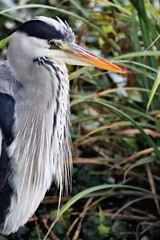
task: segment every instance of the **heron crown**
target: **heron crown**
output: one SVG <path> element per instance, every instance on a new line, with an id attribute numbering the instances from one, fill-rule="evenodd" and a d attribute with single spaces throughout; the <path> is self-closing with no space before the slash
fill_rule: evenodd
<path id="1" fill-rule="evenodd" d="M 47 40 L 53 39 L 58 40 L 60 40 L 64 42 L 69 42 L 74 41 L 74 34 L 72 31 L 72 30 L 66 22 L 64 22 L 58 18 L 57 20 L 45 17 L 38 17 L 34 20 L 31 20 L 24 23 L 20 26 L 17 30 L 27 34 L 29 36 Z"/>
<path id="2" fill-rule="evenodd" d="M 32 20 L 27 21 L 22 24 L 17 28 L 10 33 L 1 37 L 0 36 L 0 40 L 1 40 L 9 36 L 13 33 L 17 31 L 24 33 L 28 36 L 33 37 L 40 39 L 49 40 L 51 39 L 60 40 L 63 42 L 72 42 L 75 40 L 75 36 L 72 30 L 69 26 L 67 22 L 63 22 L 60 18 L 57 17 L 57 20 L 51 18 L 40 16 Z"/>

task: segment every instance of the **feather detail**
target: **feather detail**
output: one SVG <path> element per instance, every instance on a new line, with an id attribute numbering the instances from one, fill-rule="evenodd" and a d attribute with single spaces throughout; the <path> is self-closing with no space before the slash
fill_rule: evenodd
<path id="1" fill-rule="evenodd" d="M 5 220 L 2 233 L 8 233 L 17 231 L 19 227 L 25 224 L 35 211 L 44 197 L 45 193 L 49 189 L 53 179 L 60 189 L 60 199 L 64 188 L 63 185 L 68 190 L 68 184 L 71 185 L 72 160 L 70 146 L 70 136 L 69 129 L 70 119 L 69 96 L 69 84 L 67 70 L 65 65 L 62 72 L 62 65 L 60 70 L 60 66 L 56 65 L 54 62 L 47 58 L 44 58 L 36 61 L 41 61 L 41 63 L 36 65 L 40 68 L 45 68 L 45 71 L 50 71 L 50 85 L 52 86 L 54 80 L 53 99 L 49 99 L 50 104 L 46 104 L 46 111 L 37 115 L 38 111 L 34 114 L 31 106 L 27 108 L 29 112 L 24 112 L 24 106 L 16 106 L 15 111 L 15 119 L 17 119 L 14 128 L 14 140 L 9 148 L 9 156 L 13 160 L 11 165 L 12 173 L 10 177 L 10 182 L 14 189 L 14 193 L 11 199 L 11 205 Z M 19 115 L 21 115 L 21 110 L 23 114 L 23 122 L 19 120 Z M 37 108 L 41 106 L 37 104 Z"/>

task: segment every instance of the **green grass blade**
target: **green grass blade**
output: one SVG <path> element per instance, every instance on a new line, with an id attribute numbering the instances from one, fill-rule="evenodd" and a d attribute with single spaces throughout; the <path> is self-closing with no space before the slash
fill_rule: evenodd
<path id="1" fill-rule="evenodd" d="M 146 157 L 141 159 L 134 164 L 129 168 L 130 170 L 134 168 L 135 167 L 137 167 L 143 165 L 147 163 L 152 163 L 156 161 L 156 157 L 154 156 L 148 156 L 150 157 Z"/>
<path id="2" fill-rule="evenodd" d="M 141 166 L 148 163 L 152 163 L 156 161 L 156 157 L 154 156 L 148 156 L 150 157 L 145 157 L 141 159 L 134 164 L 133 164 L 129 167 L 125 173 L 125 179 L 126 177 L 127 176 L 129 171 L 136 167 Z"/>
<path id="3" fill-rule="evenodd" d="M 134 190 L 138 191 L 143 192 L 150 195 L 154 197 L 155 195 L 159 200 L 160 198 L 160 196 L 149 191 L 143 188 L 133 186 L 129 185 L 113 184 L 102 184 L 104 185 L 95 186 L 87 189 L 77 194 L 73 197 L 65 204 L 62 206 L 59 212 L 57 217 L 59 218 L 75 203 L 79 200 L 96 191 L 104 190 L 106 189 L 113 188 L 120 189 L 122 188 Z M 43 240 L 46 240 L 47 237 L 52 228 L 52 224 L 54 224 L 54 222 L 53 222 L 50 227 L 46 235 Z M 56 220 L 57 222 L 57 219 Z"/>
<path id="4" fill-rule="evenodd" d="M 149 98 L 147 106 L 147 112 L 149 108 L 152 100 L 159 85 L 160 81 L 160 71 L 159 71 L 156 79 L 153 85 Z"/>
<path id="5" fill-rule="evenodd" d="M 89 68 L 90 70 L 91 66 L 86 66 L 84 67 L 83 67 L 76 71 L 71 73 L 69 77 L 69 79 L 70 81 L 78 77 L 82 74 L 88 71 Z"/>
<path id="6" fill-rule="evenodd" d="M 129 11 L 125 8 L 119 4 L 112 3 L 111 1 L 104 0 L 103 3 L 103 4 L 107 4 L 105 5 L 110 6 L 118 9 L 119 11 L 124 13 L 130 16 L 131 15 L 130 11 Z M 100 2 L 102 1 L 98 1 L 96 2 Z"/>
<path id="7" fill-rule="evenodd" d="M 122 63 L 127 64 L 125 63 L 130 64 L 137 66 L 137 69 L 135 70 L 140 71 L 140 68 L 142 68 L 152 71 L 153 73 L 157 73 L 157 71 L 154 67 L 153 69 L 152 67 L 137 61 L 127 60 L 119 60 L 117 61 L 112 61 L 112 62 L 120 64 L 122 64 L 120 63 L 124 64 Z M 148 72 L 147 73 L 148 75 Z"/>
<path id="8" fill-rule="evenodd" d="M 116 60 L 117 60 L 129 58 L 147 56 L 160 56 L 160 51 L 149 51 L 145 52 L 145 55 L 143 51 L 139 51 L 137 52 L 129 53 L 121 55 L 122 56 L 117 56 L 110 59 L 108 60 L 113 60 L 111 61 Z"/>
<path id="9" fill-rule="evenodd" d="M 140 51 L 140 46 L 138 32 L 137 34 L 138 25 L 136 19 L 137 15 L 136 17 L 136 11 L 134 7 L 132 7 L 132 16 L 133 24 L 132 22 L 133 30 L 133 39 L 134 47 L 137 52 Z M 147 82 L 144 75 L 145 74 L 141 74 L 141 76 L 137 75 L 136 76 L 137 81 L 144 87 L 142 88 L 144 88 L 148 89 Z M 145 92 L 143 96 L 143 100 L 146 106 L 147 103 L 148 97 L 148 96 L 147 92 L 146 94 Z M 136 57 L 136 60 L 138 63 L 142 63 L 143 61 L 142 57 Z M 141 70 L 141 67 L 139 67 L 139 70 Z"/>
<path id="10" fill-rule="evenodd" d="M 11 20 L 14 20 L 20 23 L 23 23 L 24 22 L 23 19 L 20 18 L 16 15 L 14 15 L 9 13 L 5 13 L 2 15 Z"/>
<path id="11" fill-rule="evenodd" d="M 144 27 L 144 28 L 141 26 L 142 27 L 142 31 L 144 30 L 146 35 L 146 37 L 144 43 L 144 44 L 148 42 L 145 41 L 151 41 L 148 46 L 150 45 L 152 41 L 152 36 L 154 40 L 158 35 L 157 30 L 156 32 L 156 27 L 152 25 L 152 24 L 149 18 L 148 17 L 146 9 L 146 5 L 144 4 L 144 0 L 136 1 L 138 0 L 130 0 L 131 4 L 132 3 L 136 10 L 137 10 L 140 21 L 140 25 L 142 23 L 141 20 L 143 21 Z M 157 43 L 156 43 L 159 48 L 160 48 L 160 44 L 157 40 Z M 143 38 L 143 33 L 142 36 Z M 148 35 L 148 39 L 147 37 Z"/>
<path id="12" fill-rule="evenodd" d="M 65 15 L 68 15 L 75 18 L 80 20 L 85 23 L 94 30 L 98 32 L 101 36 L 105 37 L 106 36 L 106 32 L 105 34 L 102 29 L 94 24 L 90 23 L 90 21 L 78 15 L 73 13 L 73 12 L 65 10 L 61 8 L 54 7 L 46 5 L 38 4 L 27 4 L 25 5 L 21 5 L 14 7 L 10 8 L 0 11 L 0 15 L 2 15 L 8 12 L 15 10 L 31 8 L 41 8 L 51 10 L 53 10 L 57 12 L 61 13 Z"/>
<path id="13" fill-rule="evenodd" d="M 154 19 L 156 19 L 157 22 L 159 16 L 158 15 L 155 9 L 151 3 L 150 0 L 145 0 L 148 5 L 148 8 L 150 13 Z"/>
<path id="14" fill-rule="evenodd" d="M 69 0 L 75 8 L 81 12 L 83 14 L 85 18 L 89 19 L 90 15 L 89 13 L 84 10 L 86 9 L 82 7 L 78 1 L 70 0 Z"/>
<path id="15" fill-rule="evenodd" d="M 106 103 L 98 101 L 93 100 L 83 101 L 84 103 L 95 104 L 101 105 L 104 106 L 112 112 L 119 116 L 119 117 L 123 119 L 131 122 L 133 126 L 137 128 L 141 133 L 143 137 L 148 144 L 150 146 L 154 148 L 157 158 L 160 159 L 160 152 L 157 147 L 157 146 L 154 141 L 150 138 L 150 136 L 146 134 L 141 126 L 136 122 L 128 115 L 125 113 L 124 113 L 118 109 Z M 80 104 L 80 101 L 79 102 Z"/>
<path id="16" fill-rule="evenodd" d="M 63 205 L 61 209 L 60 208 L 59 216 L 63 216 L 61 215 L 65 213 L 64 212 L 68 209 L 76 202 L 82 198 L 83 198 L 87 195 L 91 193 L 96 191 L 103 190 L 111 188 L 116 188 L 116 189 L 120 188 L 124 188 L 128 189 L 137 190 L 154 196 L 155 195 L 151 192 L 143 188 L 127 185 L 115 184 L 105 184 L 103 185 L 95 186 L 87 189 L 79 193 L 73 197 L 64 205 Z M 160 199 L 160 196 L 158 195 L 155 196 Z"/>

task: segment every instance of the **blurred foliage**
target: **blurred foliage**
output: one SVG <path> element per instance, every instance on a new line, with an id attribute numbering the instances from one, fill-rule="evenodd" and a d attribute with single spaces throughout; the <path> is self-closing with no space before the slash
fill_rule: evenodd
<path id="1" fill-rule="evenodd" d="M 158 36 L 160 31 L 159 23 L 160 19 L 160 0 L 99 0 L 95 1 L 91 0 L 66 0 L 62 1 L 54 0 L 14 0 L 0 0 L 0 10 L 9 10 L 1 15 L 0 28 L 0 35 L 10 32 L 22 22 L 40 15 L 54 18 L 58 16 L 69 23 L 76 35 L 76 42 L 95 53 L 115 62 L 126 70 L 125 74 L 111 73 L 91 67 L 82 67 L 68 66 L 70 77 L 71 118 L 72 123 L 73 161 L 73 188 L 69 198 L 63 197 L 61 206 L 63 214 L 53 228 L 51 233 L 46 239 L 101 240 L 105 239 L 114 240 L 118 239 L 125 240 L 129 239 L 152 240 L 160 240 L 160 209 L 159 205 L 160 193 L 160 151 L 160 113 L 159 72 L 160 40 L 156 41 L 149 51 L 143 52 Z M 53 184 L 36 213 L 35 217 L 16 233 L 9 236 L 0 236 L 2 240 L 24 240 L 44 239 L 48 229 L 57 216 L 56 211 L 58 204 L 58 195 L 58 191 Z M 6 59 L 8 40 L 0 42 L 1 58 Z M 148 111 L 146 111 L 150 95 L 151 104 Z M 10 9 L 18 6 L 19 9 Z M 96 192 L 94 186 L 98 186 Z"/>

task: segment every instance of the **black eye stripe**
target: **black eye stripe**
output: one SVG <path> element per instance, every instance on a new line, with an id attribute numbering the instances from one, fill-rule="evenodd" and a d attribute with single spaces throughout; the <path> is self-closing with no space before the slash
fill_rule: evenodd
<path id="1" fill-rule="evenodd" d="M 74 41 L 74 34 L 70 28 L 66 26 L 66 28 L 60 25 L 60 28 L 58 29 L 55 28 L 55 26 L 49 24 L 43 21 L 39 20 L 31 20 L 24 23 L 19 27 L 14 31 L 16 31 L 17 30 L 21 32 L 25 33 L 29 36 L 47 40 L 50 39 L 50 40 L 52 39 L 61 40 L 67 42 Z"/>
<path id="2" fill-rule="evenodd" d="M 75 39 L 74 34 L 71 29 L 67 24 L 65 28 L 59 24 L 59 29 L 56 29 L 55 26 L 49 24 L 41 20 L 31 20 L 22 24 L 17 28 L 9 33 L 5 35 L 0 37 L 0 41 L 1 40 L 9 36 L 15 32 L 18 31 L 25 33 L 29 36 L 47 40 L 50 39 L 63 40 L 61 41 L 68 42 L 73 42 Z"/>

